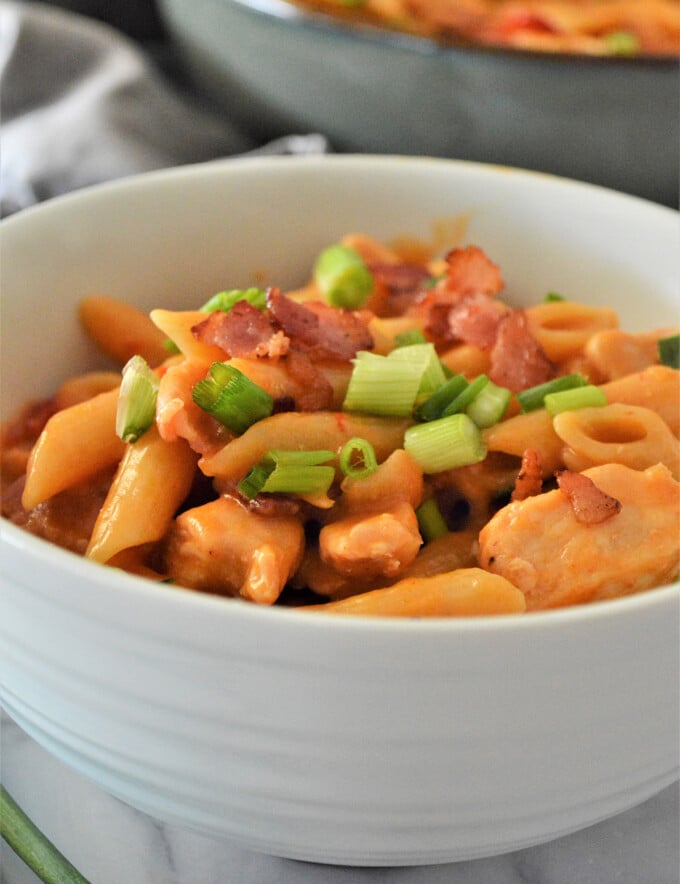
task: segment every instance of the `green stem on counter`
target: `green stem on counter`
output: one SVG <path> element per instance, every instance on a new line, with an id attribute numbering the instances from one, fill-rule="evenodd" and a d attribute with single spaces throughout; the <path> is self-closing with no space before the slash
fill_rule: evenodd
<path id="1" fill-rule="evenodd" d="M 10 847 L 37 876 L 46 884 L 90 884 L 30 820 L 2 785 L 0 785 L 0 835 Z"/>

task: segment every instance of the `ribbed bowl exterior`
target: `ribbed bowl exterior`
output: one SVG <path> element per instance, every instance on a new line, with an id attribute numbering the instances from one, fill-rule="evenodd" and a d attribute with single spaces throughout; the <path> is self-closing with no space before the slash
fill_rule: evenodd
<path id="1" fill-rule="evenodd" d="M 423 864 L 490 855 L 536 843 L 593 823 L 643 800 L 674 780 L 678 772 L 679 595 L 674 586 L 600 605 L 528 616 L 454 621 L 334 619 L 294 610 L 268 609 L 153 584 L 86 562 L 3 523 L 0 527 L 0 699 L 9 714 L 54 754 L 126 802 L 166 821 L 229 837 L 249 848 L 300 859 L 363 865 Z M 660 319 L 675 308 L 674 259 L 667 256 L 677 230 L 673 212 L 616 194 L 520 172 L 433 161 L 349 157 L 217 164 L 144 177 L 51 203 L 4 223 L 3 379 L 10 378 L 3 407 L 10 409 L 92 359 L 69 312 L 84 292 L 101 291 L 151 306 L 181 305 L 230 284 L 244 285 L 248 269 L 280 264 L 287 279 L 307 266 L 318 247 L 348 229 L 423 233 L 434 218 L 469 213 L 469 234 L 507 267 L 510 284 L 525 297 L 549 288 L 548 278 L 597 281 L 595 300 L 622 290 L 622 307 L 634 323 L 648 306 L 637 295 L 648 290 Z M 63 328 L 56 328 L 41 303 L 47 292 L 64 310 Z M 650 237 L 639 243 L 629 234 L 644 222 Z"/>

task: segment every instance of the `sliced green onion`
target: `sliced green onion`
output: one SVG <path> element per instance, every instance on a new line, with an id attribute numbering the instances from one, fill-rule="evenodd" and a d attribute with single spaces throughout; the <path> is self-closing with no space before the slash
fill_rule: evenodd
<path id="1" fill-rule="evenodd" d="M 604 36 L 604 43 L 608 51 L 611 55 L 626 56 L 630 56 L 638 54 L 640 50 L 640 44 L 638 38 L 633 32 L 621 30 L 610 32 Z"/>
<path id="2" fill-rule="evenodd" d="M 429 498 L 420 505 L 415 511 L 421 536 L 426 543 L 436 539 L 448 533 L 448 527 L 435 498 Z"/>
<path id="3" fill-rule="evenodd" d="M 505 413 L 513 395 L 509 389 L 497 385 L 489 380 L 466 408 L 465 413 L 482 429 L 490 427 L 500 421 Z"/>
<path id="4" fill-rule="evenodd" d="M 487 375 L 481 374 L 469 383 L 446 407 L 442 413 L 442 416 L 449 416 L 464 411 L 468 406 L 490 382 Z"/>
<path id="5" fill-rule="evenodd" d="M 538 409 L 543 407 L 545 396 L 554 393 L 584 386 L 588 383 L 586 378 L 580 374 L 576 373 L 556 378 L 552 380 L 516 393 L 523 413 Z"/>
<path id="6" fill-rule="evenodd" d="M 426 473 L 436 473 L 479 462 L 486 457 L 486 449 L 482 437 L 481 431 L 467 415 L 461 413 L 409 427 L 405 432 L 404 448 L 416 461 Z"/>
<path id="7" fill-rule="evenodd" d="M 546 409 L 552 417 L 561 412 L 593 406 L 597 407 L 607 405 L 606 395 L 599 387 L 592 385 L 587 385 L 581 387 L 548 394 L 544 401 Z"/>
<path id="8" fill-rule="evenodd" d="M 339 455 L 339 465 L 344 475 L 353 478 L 364 478 L 376 471 L 378 465 L 374 448 L 368 440 L 358 437 L 352 437 L 342 448 Z"/>
<path id="9" fill-rule="evenodd" d="M 273 399 L 269 394 L 236 368 L 226 363 L 216 362 L 210 366 L 209 376 L 194 386 L 192 398 L 197 405 L 235 433 L 240 434 L 254 423 L 271 415 L 273 408 Z"/>
<path id="10" fill-rule="evenodd" d="M 335 453 L 330 450 L 291 450 L 271 449 L 265 457 L 265 460 L 271 460 L 276 466 L 314 466 L 325 463 L 331 460 L 335 457 Z"/>
<path id="11" fill-rule="evenodd" d="M 357 310 L 365 301 L 373 288 L 373 277 L 359 253 L 352 248 L 340 245 L 333 245 L 322 251 L 315 263 L 313 273 L 314 279 L 325 301 L 332 306 Z"/>
<path id="12" fill-rule="evenodd" d="M 116 433 L 125 442 L 133 443 L 150 428 L 155 418 L 156 404 L 159 382 L 158 376 L 141 356 L 136 355 L 129 360 L 122 370 L 122 378 L 117 405 L 116 424 Z"/>
<path id="13" fill-rule="evenodd" d="M 277 464 L 275 468 L 267 478 L 262 488 L 262 492 L 273 493 L 284 493 L 302 495 L 321 495 L 327 493 L 335 477 L 335 470 L 333 466 L 309 466 L 281 465 Z"/>
<path id="14" fill-rule="evenodd" d="M 262 490 L 269 476 L 276 466 L 272 463 L 270 464 L 258 464 L 251 468 L 244 478 L 238 483 L 237 488 L 240 493 L 249 499 L 255 498 Z"/>
<path id="15" fill-rule="evenodd" d="M 395 348 L 399 348 L 416 344 L 421 344 L 428 343 L 422 331 L 418 328 L 412 328 L 399 333 L 394 337 L 394 344 Z"/>
<path id="16" fill-rule="evenodd" d="M 441 363 L 433 343 L 426 342 L 397 348 L 391 351 L 388 355 L 387 359 L 408 361 L 422 366 L 422 378 L 418 391 L 418 395 L 429 395 L 444 383 L 446 379 Z"/>
<path id="17" fill-rule="evenodd" d="M 167 337 L 163 342 L 163 346 L 166 351 L 171 354 L 176 355 L 181 353 L 180 349 L 174 341 Z"/>
<path id="18" fill-rule="evenodd" d="M 566 299 L 560 294 L 556 292 L 548 292 L 544 298 L 544 302 L 561 302 Z"/>
<path id="19" fill-rule="evenodd" d="M 228 312 L 232 309 L 234 305 L 240 301 L 246 301 L 259 309 L 264 309 L 266 306 L 266 291 L 259 288 L 252 287 L 247 289 L 238 289 L 223 291 L 216 294 L 209 299 L 204 305 L 198 309 L 202 312 L 213 312 L 217 311 Z"/>
<path id="20" fill-rule="evenodd" d="M 58 849 L 33 823 L 2 785 L 0 785 L 0 836 L 14 852 L 35 874 L 39 879 L 47 884 L 88 884 L 88 882 Z"/>
<path id="21" fill-rule="evenodd" d="M 237 486 L 239 491 L 251 500 L 261 492 L 273 493 L 278 492 L 296 494 L 321 494 L 326 493 L 335 476 L 335 469 L 331 466 L 318 466 L 334 458 L 335 454 L 330 450 L 297 451 L 291 450 L 271 449 L 261 461 L 250 470 Z"/>
<path id="22" fill-rule="evenodd" d="M 423 288 L 428 289 L 434 288 L 440 281 L 446 278 L 447 274 L 445 272 L 438 275 L 434 276 L 429 279 L 423 284 Z"/>
<path id="23" fill-rule="evenodd" d="M 416 419 L 420 421 L 429 421 L 434 420 L 442 416 L 444 410 L 468 385 L 466 378 L 461 374 L 454 374 L 443 384 L 426 400 L 418 406 L 415 412 Z"/>
<path id="24" fill-rule="evenodd" d="M 386 416 L 409 416 L 412 412 L 421 383 L 424 370 L 423 364 L 406 360 L 392 359 L 365 351 L 360 351 L 354 361 L 354 366 L 349 382 L 343 406 L 345 411 L 355 411 Z"/>
<path id="25" fill-rule="evenodd" d="M 660 339 L 657 343 L 659 358 L 662 365 L 678 369 L 680 367 L 680 335 L 677 334 Z"/>

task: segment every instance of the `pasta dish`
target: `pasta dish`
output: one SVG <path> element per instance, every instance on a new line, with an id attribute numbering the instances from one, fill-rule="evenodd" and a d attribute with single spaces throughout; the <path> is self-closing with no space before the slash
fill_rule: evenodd
<path id="1" fill-rule="evenodd" d="M 680 55 L 680 3 L 676 0 L 545 0 L 293 0 L 298 5 L 323 11 L 343 20 L 375 24 L 390 29 L 440 40 L 535 51 L 597 55 Z"/>
<path id="2" fill-rule="evenodd" d="M 50 399 L 29 403 L 2 428 L 2 515 L 28 531 L 96 562 L 189 590 L 331 614 L 427 617 L 520 613 L 611 599 L 669 583 L 679 575 L 680 408 L 677 328 L 632 333 L 621 329 L 615 310 L 571 300 L 568 292 L 546 292 L 543 300 L 525 309 L 510 305 L 500 267 L 477 245 L 456 246 L 438 258 L 414 243 L 385 244 L 363 233 L 350 233 L 320 252 L 303 287 L 286 291 L 276 287 L 225 290 L 185 310 L 154 309 L 149 315 L 102 294 L 83 300 L 78 317 L 86 333 L 122 368 L 70 377 Z"/>

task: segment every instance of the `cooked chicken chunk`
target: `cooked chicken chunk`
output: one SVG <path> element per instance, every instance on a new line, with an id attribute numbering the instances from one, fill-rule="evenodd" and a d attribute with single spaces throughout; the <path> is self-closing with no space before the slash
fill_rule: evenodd
<path id="1" fill-rule="evenodd" d="M 557 490 L 511 503 L 498 512 L 480 532 L 479 562 L 481 567 L 503 576 L 525 593 L 528 611 L 600 600 L 643 590 L 672 580 L 678 575 L 680 514 L 680 487 L 666 467 L 659 464 L 641 472 L 618 464 L 607 464 L 583 471 L 599 489 L 621 502 L 620 512 L 598 524 L 583 524 L 577 520 L 568 498 L 562 491 Z"/>
<path id="2" fill-rule="evenodd" d="M 233 499 L 222 497 L 207 504 L 186 511 L 178 516 L 170 532 L 165 555 L 166 572 L 184 586 L 230 595 L 238 595 L 261 604 L 273 604 L 301 559 L 304 541 L 304 529 L 295 516 L 263 516 L 250 512 Z"/>

